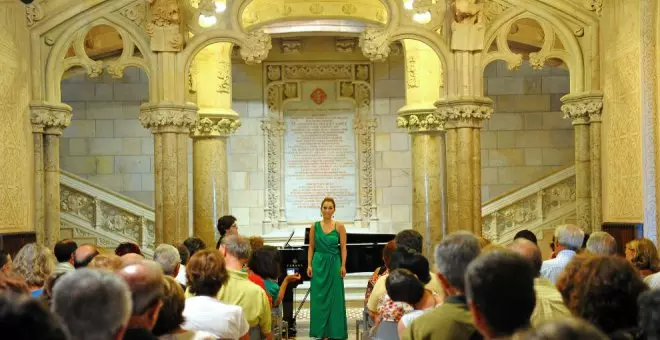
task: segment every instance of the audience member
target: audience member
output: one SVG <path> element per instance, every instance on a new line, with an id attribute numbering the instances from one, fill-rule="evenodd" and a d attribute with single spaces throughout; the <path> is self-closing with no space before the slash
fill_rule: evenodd
<path id="1" fill-rule="evenodd" d="M 524 331 L 514 336 L 512 340 L 610 340 L 608 337 L 595 327 L 583 320 L 576 318 L 561 318 L 561 319 L 546 321 L 540 324 L 537 328 Z"/>
<path id="2" fill-rule="evenodd" d="M 234 216 L 230 215 L 225 215 L 218 219 L 217 224 L 217 229 L 220 237 L 216 245 L 217 250 L 221 244 L 224 237 L 231 235 L 238 235 L 238 231 L 237 220 Z"/>
<path id="3" fill-rule="evenodd" d="M 643 332 L 646 340 L 660 340 L 660 314 L 659 310 L 660 304 L 660 290 L 656 289 L 649 290 L 641 294 L 638 299 L 638 310 L 639 314 L 638 321 L 638 326 Z"/>
<path id="4" fill-rule="evenodd" d="M 0 295 L 5 294 L 11 293 L 21 295 L 25 295 L 29 294 L 29 289 L 23 278 L 12 272 L 6 273 L 0 272 Z"/>
<path id="5" fill-rule="evenodd" d="M 478 238 L 469 232 L 455 232 L 445 237 L 435 249 L 435 259 L 437 270 L 436 276 L 442 284 L 445 296 L 444 303 L 432 310 L 416 318 L 404 331 L 402 338 L 411 340 L 436 339 L 458 340 L 465 339 L 479 339 L 480 337 L 474 325 L 468 309 L 465 293 L 465 273 L 468 266 L 480 253 Z"/>
<path id="6" fill-rule="evenodd" d="M 613 236 L 606 232 L 601 231 L 597 231 L 592 233 L 589 239 L 586 244 L 586 248 L 591 254 L 596 255 L 616 255 L 617 251 L 617 245 L 616 241 Z"/>
<path id="7" fill-rule="evenodd" d="M 262 236 L 250 236 L 249 239 L 250 245 L 253 252 L 264 247 L 265 242 Z"/>
<path id="8" fill-rule="evenodd" d="M 83 244 L 78 247 L 74 253 L 74 262 L 73 264 L 76 269 L 86 267 L 92 260 L 95 256 L 100 255 L 96 245 L 90 244 Z"/>
<path id="9" fill-rule="evenodd" d="M 389 268 L 392 256 L 396 247 L 395 241 L 391 240 L 383 247 L 382 254 L 383 266 L 378 267 L 374 272 L 368 282 L 365 294 L 365 307 L 373 290 L 374 286 L 378 279 L 382 276 L 388 275 L 389 271 Z"/>
<path id="10" fill-rule="evenodd" d="M 57 322 L 56 318 L 39 303 L 38 300 L 15 294 L 6 294 L 0 294 L 0 333 L 3 339 L 20 340 L 69 340 L 66 330 Z"/>
<path id="11" fill-rule="evenodd" d="M 535 244 L 536 245 L 538 245 L 537 238 L 535 234 L 531 231 L 526 229 L 518 232 L 514 235 L 514 240 L 516 240 L 520 238 L 525 239 Z"/>
<path id="12" fill-rule="evenodd" d="M 114 254 L 101 254 L 96 256 L 95 256 L 89 264 L 87 268 L 105 269 L 113 272 L 119 270 L 122 266 L 122 262 L 120 257 Z"/>
<path id="13" fill-rule="evenodd" d="M 206 249 L 206 246 L 204 242 L 200 238 L 196 237 L 191 237 L 184 240 L 183 244 L 185 245 L 189 252 L 189 256 L 191 257 L 198 251 Z"/>
<path id="14" fill-rule="evenodd" d="M 540 250 L 537 245 L 525 238 L 518 238 L 513 241 L 509 248 L 524 257 L 528 262 L 532 268 L 535 277 L 534 282 L 534 287 L 536 298 L 536 305 L 531 317 L 531 323 L 534 327 L 544 321 L 554 319 L 571 315 L 564 303 L 562 296 L 555 286 L 547 279 L 540 276 L 540 272 L 542 264 L 542 259 Z"/>
<path id="15" fill-rule="evenodd" d="M 263 279 L 266 291 L 272 300 L 272 306 L 277 307 L 281 303 L 287 287 L 291 283 L 301 279 L 300 274 L 287 275 L 284 279 L 281 286 L 277 284 L 280 273 L 281 260 L 278 249 L 272 246 L 265 246 L 253 252 L 248 263 L 248 269 Z"/>
<path id="16" fill-rule="evenodd" d="M 572 314 L 588 321 L 610 336 L 614 333 L 621 332 L 627 332 L 635 328 L 637 324 L 637 299 L 641 293 L 648 289 L 638 274 L 629 262 L 622 258 L 611 256 L 588 257 L 586 260 L 570 264 L 560 278 L 557 285 L 564 299 L 566 305 Z"/>
<path id="17" fill-rule="evenodd" d="M 660 260 L 656 246 L 651 240 L 644 238 L 636 240 L 634 240 L 628 243 L 625 250 L 626 259 L 630 261 L 639 272 L 642 277 L 644 278 L 659 271 L 660 269 Z"/>
<path id="18" fill-rule="evenodd" d="M 248 322 L 251 328 L 251 332 L 255 334 L 259 332 L 268 339 L 272 339 L 271 328 L 271 316 L 270 305 L 265 291 L 257 285 L 249 281 L 246 273 L 242 271 L 243 267 L 249 261 L 251 251 L 249 241 L 244 237 L 237 235 L 231 235 L 224 238 L 219 249 L 225 260 L 225 263 L 229 276 L 226 283 L 224 283 L 216 297 L 221 301 L 227 304 L 237 305 L 243 309 L 244 315 Z M 193 276 L 187 274 L 188 280 Z M 193 263 L 189 263 L 189 268 L 192 264 Z"/>
<path id="19" fill-rule="evenodd" d="M 133 264 L 140 263 L 145 260 L 144 256 L 136 253 L 129 253 L 125 254 L 120 257 L 121 267 L 124 267 Z"/>
<path id="20" fill-rule="evenodd" d="M 71 340 L 118 340 L 123 338 L 131 314 L 132 304 L 130 291 L 126 283 L 118 276 L 108 271 L 85 268 L 64 275 L 59 279 L 53 290 L 53 296 L 52 311 L 59 316 L 71 334 Z"/>
<path id="21" fill-rule="evenodd" d="M 12 266 L 15 273 L 23 277 L 30 290 L 32 297 L 39 297 L 43 292 L 43 287 L 46 280 L 54 271 L 56 266 L 56 260 L 51 251 L 44 246 L 33 243 L 29 243 L 22 247 L 17 254 Z"/>
<path id="22" fill-rule="evenodd" d="M 44 291 L 40 298 L 44 301 L 46 306 L 49 308 L 52 306 L 53 298 L 53 290 L 55 285 L 59 280 L 63 276 L 68 272 L 61 272 L 59 273 L 54 273 L 49 276 L 46 280 L 44 286 Z"/>
<path id="23" fill-rule="evenodd" d="M 513 335 L 517 331 L 529 327 L 530 319 L 535 306 L 534 274 L 527 260 L 518 254 L 508 250 L 500 250 L 481 255 L 469 265 L 465 276 L 467 296 L 474 323 L 485 339 L 507 338 Z"/>
<path id="24" fill-rule="evenodd" d="M 160 264 L 163 270 L 164 274 L 173 277 L 177 277 L 180 268 L 180 264 L 181 260 L 178 250 L 173 246 L 168 244 L 160 244 L 156 249 L 153 256 L 153 260 L 157 263 Z"/>
<path id="25" fill-rule="evenodd" d="M 244 315 L 244 310 L 239 306 L 220 301 L 216 298 L 219 294 L 221 287 L 225 287 L 230 279 L 222 254 L 217 250 L 202 250 L 192 256 L 187 267 L 188 287 L 189 293 L 193 295 L 186 300 L 183 315 L 185 319 L 182 329 L 208 332 L 221 339 L 249 339 L 249 325 Z M 224 238 L 223 242 L 232 242 L 229 238 Z M 244 286 L 248 283 L 244 281 Z"/>
<path id="26" fill-rule="evenodd" d="M 58 262 L 55 269 L 55 273 L 64 273 L 74 271 L 75 269 L 73 265 L 74 261 L 74 253 L 78 246 L 77 243 L 72 240 L 68 239 L 64 239 L 56 243 L 54 247 L 54 254 Z"/>
<path id="27" fill-rule="evenodd" d="M 422 253 L 423 245 L 423 236 L 418 232 L 411 229 L 401 231 L 396 235 L 394 240 L 397 248 L 410 249 L 418 253 Z"/>
<path id="28" fill-rule="evenodd" d="M 12 269 L 12 261 L 11 257 L 9 253 L 3 249 L 0 249 L 0 273 L 9 273 Z"/>
<path id="29" fill-rule="evenodd" d="M 218 339 L 213 334 L 184 330 L 182 326 L 185 320 L 183 315 L 185 303 L 184 291 L 179 283 L 172 276 L 164 276 L 164 290 L 163 305 L 160 309 L 156 323 L 152 331 L 153 334 L 159 337 L 159 340 L 187 340 Z M 212 311 L 206 311 L 211 313 Z"/>
<path id="30" fill-rule="evenodd" d="M 131 292 L 131 296 L 133 304 L 132 312 L 124 339 L 156 339 L 151 332 L 163 303 L 162 301 L 164 288 L 163 285 L 164 276 L 162 270 L 158 264 L 152 261 L 142 260 L 142 262 L 126 265 L 116 273 L 126 281 Z"/>
<path id="31" fill-rule="evenodd" d="M 492 245 L 491 241 L 481 236 L 479 237 L 478 238 L 480 248 L 482 251 L 486 248 L 491 246 Z"/>
<path id="32" fill-rule="evenodd" d="M 177 274 L 176 279 L 183 287 L 187 286 L 186 275 L 186 266 L 188 261 L 190 257 L 190 254 L 187 247 L 182 244 L 178 244 L 176 247 L 179 253 L 180 259 L 181 259 L 179 271 L 178 276 Z"/>
<path id="33" fill-rule="evenodd" d="M 541 270 L 541 275 L 550 280 L 554 285 L 564 268 L 576 254 L 576 251 L 581 248 L 584 237 L 584 233 L 578 226 L 569 224 L 559 226 L 555 229 L 554 236 L 554 251 L 557 257 L 543 262 Z"/>
<path id="34" fill-rule="evenodd" d="M 401 336 L 404 329 L 410 325 L 413 320 L 436 307 L 443 302 L 442 297 L 435 295 L 429 290 L 424 288 L 424 283 L 418 279 L 418 277 L 410 271 L 406 269 L 399 268 L 392 271 L 388 276 L 386 280 L 386 287 L 388 295 L 393 301 L 406 303 L 412 306 L 415 310 L 402 316 L 398 324 L 398 332 Z"/>
<path id="35" fill-rule="evenodd" d="M 144 256 L 140 249 L 139 245 L 136 244 L 132 242 L 123 242 L 125 243 L 121 243 L 116 247 L 115 251 L 115 255 L 121 257 L 124 255 L 132 253 L 133 254 L 137 254 L 143 256 Z"/>

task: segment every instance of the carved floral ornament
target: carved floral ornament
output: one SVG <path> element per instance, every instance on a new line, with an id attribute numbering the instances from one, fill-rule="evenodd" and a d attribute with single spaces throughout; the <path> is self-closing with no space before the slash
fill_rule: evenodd
<path id="1" fill-rule="evenodd" d="M 70 125 L 72 116 L 72 109 L 69 105 L 63 104 L 41 103 L 30 104 L 31 115 L 30 119 L 34 132 L 53 132 L 58 134 L 62 132 L 62 130 Z"/>
<path id="2" fill-rule="evenodd" d="M 158 104 L 143 104 L 140 109 L 140 114 L 139 119 L 142 125 L 146 128 L 162 128 L 171 127 L 188 129 L 194 126 L 197 121 L 197 109 L 194 105 Z"/>
<path id="3" fill-rule="evenodd" d="M 571 119 L 574 124 L 586 124 L 592 121 L 600 121 L 603 106 L 602 93 L 592 93 L 588 94 L 568 95 L 561 98 L 563 103 L 561 110 L 564 114 L 564 119 Z"/>
<path id="4" fill-rule="evenodd" d="M 202 117 L 199 121 L 191 130 L 192 137 L 211 137 L 218 136 L 227 137 L 233 134 L 241 125 L 241 121 L 236 117 L 221 117 L 217 118 L 213 117 Z"/>
<path id="5" fill-rule="evenodd" d="M 390 36 L 388 31 L 382 29 L 368 28 L 359 36 L 359 45 L 361 48 L 364 55 L 372 61 L 385 61 L 388 57 L 390 53 Z"/>
<path id="6" fill-rule="evenodd" d="M 29 28 L 31 27 L 39 21 L 45 17 L 45 13 L 43 9 L 42 4 L 43 0 L 37 0 L 25 6 L 26 21 Z"/>
<path id="7" fill-rule="evenodd" d="M 271 36 L 262 30 L 260 30 L 249 32 L 241 46 L 240 53 L 246 64 L 250 65 L 253 64 L 260 64 L 267 57 L 269 52 L 272 47 Z"/>
<path id="8" fill-rule="evenodd" d="M 459 99 L 439 101 L 435 104 L 437 108 L 436 112 L 440 118 L 448 122 L 452 122 L 459 126 L 465 126 L 480 127 L 481 121 L 489 119 L 493 113 L 492 100 L 488 98 L 466 98 L 464 99 Z"/>
<path id="9" fill-rule="evenodd" d="M 146 0 L 151 8 L 151 16 L 147 26 L 147 32 L 151 39 L 151 46 L 153 51 L 164 51 L 177 52 L 182 50 L 183 46 L 183 37 L 180 26 L 181 22 L 181 15 L 179 5 L 177 0 Z"/>
<path id="10" fill-rule="evenodd" d="M 407 128 L 410 133 L 418 132 L 445 131 L 446 118 L 434 111 L 430 112 L 423 112 L 401 115 L 397 116 L 397 128 Z"/>

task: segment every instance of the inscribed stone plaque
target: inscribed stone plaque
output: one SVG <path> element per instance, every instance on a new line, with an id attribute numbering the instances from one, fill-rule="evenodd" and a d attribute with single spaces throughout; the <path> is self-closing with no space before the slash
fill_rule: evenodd
<path id="1" fill-rule="evenodd" d="M 292 222 L 308 222 L 320 219 L 320 203 L 324 197 L 329 196 L 334 198 L 337 205 L 335 219 L 342 221 L 352 221 L 355 215 L 356 203 L 356 156 L 355 139 L 353 127 L 353 114 L 297 114 L 286 116 L 285 155 L 285 199 L 287 219 Z"/>

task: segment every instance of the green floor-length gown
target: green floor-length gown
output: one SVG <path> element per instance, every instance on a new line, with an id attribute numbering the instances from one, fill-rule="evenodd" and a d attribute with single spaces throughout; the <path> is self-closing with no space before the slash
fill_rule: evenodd
<path id="1" fill-rule="evenodd" d="M 340 272 L 341 266 L 341 261 L 339 247 L 339 235 L 336 228 L 325 234 L 319 221 L 314 226 L 314 252 L 312 262 L 311 295 L 310 337 L 317 338 L 348 339 L 344 287 Z"/>

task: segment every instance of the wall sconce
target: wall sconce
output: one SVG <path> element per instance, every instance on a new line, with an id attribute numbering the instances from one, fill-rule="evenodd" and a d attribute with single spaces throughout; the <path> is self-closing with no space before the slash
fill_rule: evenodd
<path id="1" fill-rule="evenodd" d="M 431 11 L 438 1 L 436 0 L 404 0 L 404 8 L 414 11 L 412 18 L 415 22 L 422 24 L 426 24 L 432 21 L 432 13 Z"/>

